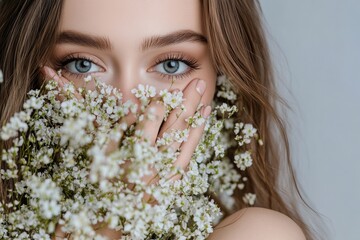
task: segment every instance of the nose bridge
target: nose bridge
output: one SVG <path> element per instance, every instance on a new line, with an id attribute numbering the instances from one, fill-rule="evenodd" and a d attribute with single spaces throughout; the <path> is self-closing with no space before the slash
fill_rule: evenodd
<path id="1" fill-rule="evenodd" d="M 122 61 L 117 65 L 119 65 L 115 74 L 115 84 L 118 89 L 122 92 L 124 101 L 129 100 L 134 101 L 132 102 L 137 102 L 136 98 L 131 92 L 132 89 L 137 87 L 140 82 L 140 76 L 138 67 L 136 63 L 135 59 L 126 59 L 126 61 Z"/>

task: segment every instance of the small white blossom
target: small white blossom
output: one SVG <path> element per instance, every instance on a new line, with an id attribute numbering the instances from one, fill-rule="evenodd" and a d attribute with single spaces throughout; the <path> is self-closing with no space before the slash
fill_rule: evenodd
<path id="1" fill-rule="evenodd" d="M 139 84 L 137 88 L 132 89 L 131 91 L 135 96 L 136 97 L 143 101 L 145 101 L 149 99 L 150 98 L 155 97 L 156 93 L 156 91 L 155 87 L 152 86 Z"/>
<path id="2" fill-rule="evenodd" d="M 219 98 L 223 98 L 232 102 L 234 102 L 237 98 L 237 96 L 233 90 L 229 80 L 226 76 L 227 75 L 219 75 L 217 79 L 217 86 L 219 86 L 219 89 L 216 96 Z"/>
<path id="3" fill-rule="evenodd" d="M 68 83 L 64 84 L 63 88 L 66 93 L 70 95 L 75 93 L 75 86 L 71 83 Z"/>
<path id="4" fill-rule="evenodd" d="M 44 102 L 43 99 L 35 97 L 36 96 L 32 96 L 31 98 L 26 101 L 23 105 L 24 108 L 27 109 L 31 109 L 29 108 L 36 109 L 40 109 L 43 105 Z"/>
<path id="5" fill-rule="evenodd" d="M 261 144 L 255 128 L 251 124 L 235 123 L 231 116 L 237 111 L 237 107 L 228 104 L 236 99 L 228 80 L 223 76 L 218 79 L 219 94 L 213 103 L 214 110 L 206 120 L 200 114 L 201 103 L 193 115 L 186 118 L 187 128 L 167 131 L 152 144 L 144 136 L 145 132 L 140 126 L 147 113 L 154 116 L 155 112 L 147 108 L 150 101 L 159 101 L 166 106 L 165 118 L 178 107 L 177 117 L 186 111 L 182 91 L 171 93 L 166 89 L 159 91 L 159 98 L 155 98 L 157 89 L 148 85 L 140 85 L 131 91 L 141 101 L 140 105 L 129 101 L 123 102 L 122 95 L 116 88 L 107 85 L 95 77 L 86 76 L 84 82 L 95 80 L 95 90 L 78 89 L 72 84 L 67 84 L 61 89 L 55 81 L 49 81 L 45 87 L 46 93 L 31 89 L 20 113 L 16 113 L 1 129 L 0 133 L 2 140 L 12 139 L 13 146 L 3 150 L 1 158 L 7 169 L 0 169 L 0 177 L 5 180 L 10 179 L 14 181 L 13 201 L 4 206 L 0 203 L 0 239 L 50 239 L 57 223 L 63 232 L 72 234 L 73 239 L 106 239 L 95 232 L 94 225 L 106 223 L 110 228 L 123 232 L 122 239 L 142 239 L 151 236 L 157 239 L 166 239 L 165 236 L 171 236 L 175 239 L 205 239 L 213 230 L 214 222 L 221 213 L 220 208 L 209 198 L 207 193 L 214 192 L 225 206 L 230 209 L 234 206 L 235 201 L 232 195 L 236 189 L 244 189 L 247 178 L 240 175 L 236 168 L 245 169 L 252 164 L 251 152 L 244 147 L 254 138 Z M 175 142 L 181 143 L 188 140 L 191 131 L 204 123 L 204 132 L 186 168 L 174 165 L 182 154 L 170 146 Z M 252 206 L 255 202 L 255 195 L 244 194 L 243 201 Z M 134 124 L 129 124 L 126 118 L 130 113 L 138 117 Z M 229 158 L 228 151 L 235 146 L 236 150 L 233 162 Z M 4 218 L 4 207 L 10 208 L 11 212 Z M 81 93 L 82 99 L 75 98 L 75 92 Z M 58 100 L 57 95 L 62 92 L 62 100 Z M 144 201 L 148 195 L 151 202 Z M 175 181 L 174 176 L 180 176 Z"/>
<path id="6" fill-rule="evenodd" d="M 170 109 L 174 109 L 179 106 L 184 101 L 183 97 L 183 93 L 181 91 L 173 93 L 171 93 L 166 89 L 164 89 L 160 91 L 159 94 L 162 98 L 163 102 L 165 105 L 170 107 Z"/>
<path id="7" fill-rule="evenodd" d="M 250 138 L 254 136 L 254 135 L 257 131 L 258 130 L 254 128 L 252 124 L 245 124 L 243 130 L 241 131 L 245 134 L 245 138 Z"/>
<path id="8" fill-rule="evenodd" d="M 44 229 L 39 229 L 41 230 L 37 233 L 33 235 L 33 239 L 36 240 L 51 240 L 50 235 L 46 233 Z"/>
<path id="9" fill-rule="evenodd" d="M 189 129 L 186 129 L 182 130 L 174 130 L 172 133 L 175 141 L 180 142 L 178 143 L 185 142 L 186 142 L 189 135 Z"/>
<path id="10" fill-rule="evenodd" d="M 248 151 L 246 151 L 246 152 L 238 154 L 234 156 L 235 162 L 238 168 L 242 170 L 244 170 L 252 165 L 252 160 L 251 153 Z"/>
<path id="11" fill-rule="evenodd" d="M 86 83 L 90 82 L 92 79 L 92 75 L 89 75 L 85 77 L 84 80 Z"/>
<path id="12" fill-rule="evenodd" d="M 28 126 L 27 122 L 30 118 L 30 116 L 31 112 L 27 111 L 28 112 L 21 112 L 17 113 L 12 117 L 10 118 L 10 122 L 5 125 L 1 130 L 0 135 L 1 139 L 5 141 L 13 137 L 14 137 L 18 136 L 18 132 L 25 132 L 28 130 Z"/>
<path id="13" fill-rule="evenodd" d="M 57 71 L 57 75 L 60 77 L 62 77 L 62 69 L 60 69 Z"/>
<path id="14" fill-rule="evenodd" d="M 240 130 L 243 128 L 244 124 L 242 123 L 235 123 L 234 133 L 237 134 L 239 134 Z"/>
<path id="15" fill-rule="evenodd" d="M 193 128 L 194 128 L 198 127 L 204 123 L 205 123 L 205 118 L 201 116 L 200 111 L 198 111 L 202 105 L 199 105 L 198 109 L 193 116 L 191 116 L 184 120 Z"/>
<path id="16" fill-rule="evenodd" d="M 252 193 L 246 193 L 243 197 L 243 199 L 244 203 L 245 203 L 252 206 L 253 205 L 255 204 L 256 199 L 256 195 Z"/>

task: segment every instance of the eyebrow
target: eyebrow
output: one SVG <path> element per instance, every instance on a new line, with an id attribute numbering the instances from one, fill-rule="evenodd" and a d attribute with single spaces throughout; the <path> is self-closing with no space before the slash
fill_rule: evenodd
<path id="1" fill-rule="evenodd" d="M 195 32 L 191 30 L 182 30 L 174 32 L 164 35 L 156 35 L 149 38 L 144 39 L 141 45 L 141 50 L 144 51 L 151 48 L 162 47 L 169 45 L 185 42 L 198 42 L 203 44 L 207 44 L 207 38 L 203 35 L 199 33 Z M 74 44 L 82 46 L 95 48 L 101 50 L 111 50 L 112 46 L 109 38 L 100 36 L 96 36 L 74 31 L 69 30 L 61 32 L 57 38 L 56 44 L 66 43 L 70 44 Z"/>
<path id="2" fill-rule="evenodd" d="M 103 37 L 90 35 L 74 31 L 63 31 L 65 32 L 61 32 L 57 38 L 56 44 L 60 44 L 65 43 L 74 44 L 82 46 L 95 48 L 101 50 L 111 50 L 112 48 L 109 38 Z"/>
<path id="3" fill-rule="evenodd" d="M 142 51 L 144 51 L 150 48 L 161 47 L 167 46 L 168 45 L 180 43 L 185 42 L 198 42 L 203 44 L 207 44 L 207 38 L 203 35 L 199 33 L 195 32 L 191 30 L 180 30 L 182 31 L 177 31 L 169 34 L 163 35 L 162 36 L 158 35 L 145 39 L 142 43 L 141 47 Z"/>

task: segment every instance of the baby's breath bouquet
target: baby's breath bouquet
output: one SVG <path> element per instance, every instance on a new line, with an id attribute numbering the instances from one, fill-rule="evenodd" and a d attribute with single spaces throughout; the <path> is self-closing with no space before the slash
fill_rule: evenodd
<path id="1" fill-rule="evenodd" d="M 144 111 L 153 100 L 163 104 L 166 110 L 165 117 L 176 108 L 184 109 L 182 92 L 171 92 L 165 89 L 158 92 L 153 86 L 141 85 L 131 91 L 140 100 L 140 104 L 124 101 L 120 91 L 88 75 L 85 82 L 94 81 L 96 89 L 77 88 L 71 83 L 60 86 L 55 80 L 50 80 L 42 88 L 30 91 L 21 111 L 15 114 L 2 128 L 0 132 L 1 141 L 11 143 L 10 147 L 3 149 L 0 158 L 4 166 L 0 173 L 3 183 L 13 183 L 13 187 L 8 189 L 6 202 L 0 202 L 0 239 L 53 239 L 58 228 L 70 239 L 107 239 L 96 231 L 97 227 L 105 227 L 122 232 L 121 239 L 205 239 L 213 230 L 214 224 L 222 212 L 215 202 L 209 197 L 209 193 L 214 193 L 226 200 L 228 207 L 232 204 L 231 197 L 235 188 L 243 188 L 245 179 L 236 171 L 236 167 L 244 170 L 252 164 L 251 152 L 246 146 L 254 138 L 261 142 L 254 127 L 250 123 L 235 122 L 233 116 L 238 110 L 234 104 L 236 97 L 226 77 L 221 75 L 217 81 L 217 94 L 212 104 L 213 110 L 208 118 L 204 118 L 198 111 L 186 120 L 188 125 L 186 129 L 169 132 L 158 138 L 154 146 L 144 137 L 144 133 L 138 126 L 147 119 L 154 117 L 151 111 Z M 204 133 L 186 169 L 174 166 L 174 162 L 179 154 L 179 149 L 170 148 L 171 143 L 187 141 L 190 129 L 198 127 L 205 123 Z M 255 195 L 247 192 L 243 200 L 250 205 L 254 204 Z M 137 121 L 128 125 L 124 119 L 130 114 L 135 114 Z M 149 184 L 144 177 L 155 173 L 156 180 Z M 237 150 L 231 160 L 227 150 L 235 146 Z"/>

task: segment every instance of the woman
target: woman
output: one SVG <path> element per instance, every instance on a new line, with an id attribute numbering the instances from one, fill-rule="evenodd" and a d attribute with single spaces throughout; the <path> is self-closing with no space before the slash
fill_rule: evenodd
<path id="1" fill-rule="evenodd" d="M 225 74 L 231 79 L 239 98 L 237 104 L 240 109 L 247 109 L 238 118 L 254 123 L 265 145 L 254 152 L 254 164 L 246 173 L 249 179 L 248 188 L 257 194 L 256 208 L 247 208 L 242 201 L 242 191 L 237 192 L 236 211 L 225 211 L 229 217 L 220 222 L 209 239 L 313 239 L 311 232 L 295 208 L 290 203 L 285 201 L 279 190 L 278 179 L 282 174 L 279 169 L 281 164 L 287 163 L 293 177 L 289 157 L 289 147 L 284 125 L 275 108 L 275 103 L 279 98 L 274 89 L 274 80 L 268 51 L 261 23 L 259 2 L 251 0 L 228 1 L 222 0 L 154 0 L 150 1 L 114 0 L 101 1 L 95 0 L 58 1 L 52 0 L 24 1 L 20 4 L 15 1 L 3 0 L 0 4 L 0 67 L 3 71 L 5 81 L 0 87 L 0 122 L 5 123 L 22 105 L 29 90 L 40 86 L 43 81 L 54 77 L 57 70 L 61 69 L 62 77 L 57 77 L 58 81 L 74 81 L 78 86 L 86 73 L 100 76 L 105 82 L 121 89 L 126 100 L 132 98 L 130 91 L 140 83 L 154 85 L 159 89 L 168 87 L 169 82 L 174 81 L 174 88 L 184 91 L 187 107 L 195 111 L 195 105 L 200 101 L 207 106 L 215 94 L 215 79 L 218 74 Z M 177 164 L 186 165 L 202 133 L 202 129 L 190 133 L 191 143 L 181 149 L 185 153 L 178 159 Z M 144 128 L 148 138 L 154 139 L 162 134 L 171 121 L 171 117 L 163 123 L 159 121 Z M 11 183 L 1 183 L 1 198 L 5 199 L 5 191 L 11 187 Z M 113 232 L 107 229 L 101 229 L 105 236 L 119 237 L 119 233 Z M 281 139 L 274 138 L 274 125 L 279 132 Z M 210 107 L 204 107 L 202 113 L 205 117 L 210 111 Z M 184 123 L 181 119 L 176 122 L 178 129 L 183 127 Z M 157 108 L 159 117 L 163 113 L 161 109 Z M 282 150 L 279 141 L 286 147 Z M 1 143 L 3 148 L 7 147 L 5 143 Z"/>

